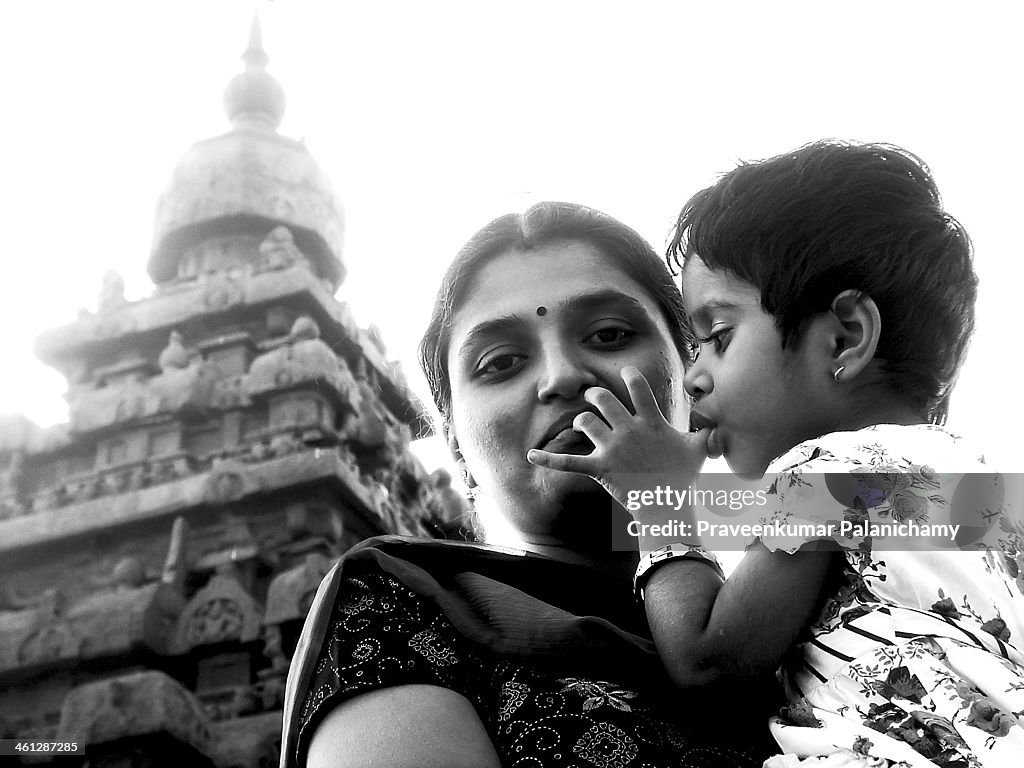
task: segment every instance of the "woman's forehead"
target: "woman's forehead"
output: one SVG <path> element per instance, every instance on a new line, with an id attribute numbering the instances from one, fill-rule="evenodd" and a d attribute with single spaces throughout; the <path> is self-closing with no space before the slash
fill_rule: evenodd
<path id="1" fill-rule="evenodd" d="M 509 250 L 489 258 L 462 289 L 454 311 L 453 331 L 491 316 L 530 315 L 555 319 L 558 309 L 577 309 L 586 296 L 615 293 L 631 297 L 634 302 L 656 312 L 656 304 L 647 291 L 612 258 L 588 243 L 572 241 L 550 244 L 526 250 Z"/>

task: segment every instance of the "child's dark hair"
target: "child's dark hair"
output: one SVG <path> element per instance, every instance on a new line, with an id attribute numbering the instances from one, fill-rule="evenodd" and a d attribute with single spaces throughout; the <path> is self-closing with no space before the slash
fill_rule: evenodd
<path id="1" fill-rule="evenodd" d="M 712 270 L 725 270 L 760 288 L 762 308 L 775 317 L 782 334 L 784 348 L 799 341 L 806 320 L 829 309 L 835 297 L 845 289 L 859 290 L 874 299 L 883 321 L 876 354 L 894 389 L 933 423 L 944 422 L 950 393 L 973 330 L 977 280 L 973 270 L 971 241 L 961 224 L 943 210 L 939 193 L 928 167 L 914 154 L 893 145 L 847 143 L 827 139 L 763 161 L 744 163 L 689 199 L 678 218 L 668 252 L 669 260 L 682 268 L 687 258 L 698 257 Z"/>

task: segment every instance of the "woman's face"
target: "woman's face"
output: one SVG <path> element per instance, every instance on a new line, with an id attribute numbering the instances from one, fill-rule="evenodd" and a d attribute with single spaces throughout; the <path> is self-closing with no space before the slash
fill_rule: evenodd
<path id="1" fill-rule="evenodd" d="M 582 396 L 590 386 L 606 387 L 629 406 L 620 371 L 626 365 L 636 366 L 647 378 L 667 419 L 685 429 L 688 415 L 683 393 L 683 366 L 661 310 L 646 290 L 594 246 L 571 240 L 527 251 L 509 251 L 489 259 L 474 277 L 454 315 L 447 360 L 452 394 L 451 434 L 479 486 L 525 539 L 554 535 L 563 540 L 573 536 L 570 510 L 581 510 L 583 523 L 600 521 L 600 504 L 608 508 L 608 496 L 592 478 L 537 467 L 525 459 L 531 447 L 566 453 L 590 453 L 591 443 L 570 428 L 573 418 L 583 410 L 593 410 Z"/>

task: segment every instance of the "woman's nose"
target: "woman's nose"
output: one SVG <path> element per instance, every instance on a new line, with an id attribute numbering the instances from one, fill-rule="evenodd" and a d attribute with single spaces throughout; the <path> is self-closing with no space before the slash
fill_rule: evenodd
<path id="1" fill-rule="evenodd" d="M 714 389 L 713 380 L 707 368 L 699 357 L 687 369 L 684 375 L 683 384 L 685 390 L 694 400 L 698 400 L 710 393 Z"/>
<path id="2" fill-rule="evenodd" d="M 598 384 L 598 378 L 581 354 L 575 354 L 561 345 L 546 351 L 543 357 L 543 365 L 538 383 L 538 399 L 542 402 L 547 402 L 555 398 L 574 399 L 579 398 L 585 390 Z"/>

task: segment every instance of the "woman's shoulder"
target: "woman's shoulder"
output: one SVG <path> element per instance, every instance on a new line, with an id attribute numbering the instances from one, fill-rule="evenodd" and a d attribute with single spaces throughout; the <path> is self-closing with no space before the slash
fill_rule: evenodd
<path id="1" fill-rule="evenodd" d="M 492 570 L 503 567 L 516 570 L 517 563 L 531 561 L 537 556 L 531 553 L 506 547 L 478 543 L 427 539 L 397 535 L 382 535 L 365 539 L 348 549 L 325 574 L 311 603 L 307 625 L 320 615 L 324 622 L 336 603 L 348 600 L 351 592 L 357 595 L 389 589 L 388 585 L 401 583 L 421 587 L 421 592 L 428 593 L 436 589 L 435 578 L 444 579 L 446 574 L 467 570 Z M 428 588 L 425 577 L 430 577 L 430 584 Z"/>
<path id="2" fill-rule="evenodd" d="M 976 471 L 985 467 L 984 458 L 971 442 L 941 425 L 931 424 L 877 424 L 857 430 L 832 432 L 799 444 L 775 460 L 769 468 L 769 472 L 815 471 L 830 472 L 869 469 L 896 471 L 909 471 L 926 466 L 936 471 L 957 472 Z"/>
<path id="3" fill-rule="evenodd" d="M 353 563 L 380 562 L 389 558 L 404 560 L 427 566 L 434 565 L 449 568 L 506 564 L 517 567 L 525 563 L 542 566 L 546 564 L 555 567 L 570 565 L 566 562 L 533 551 L 490 543 L 421 538 L 398 535 L 380 535 L 363 540 L 346 551 L 338 562 L 338 566 Z"/>
<path id="4" fill-rule="evenodd" d="M 441 539 L 433 539 L 389 534 L 368 538 L 351 547 L 343 557 L 353 557 L 366 550 L 373 550 L 399 554 L 417 555 L 429 553 L 441 553 L 462 558 L 515 558 L 542 557 L 526 550 L 486 543 Z"/>
<path id="5" fill-rule="evenodd" d="M 325 580 L 337 582 L 339 572 L 346 576 L 370 572 L 385 572 L 411 585 L 436 588 L 438 582 L 446 583 L 457 574 L 469 572 L 477 573 L 510 585 L 529 588 L 539 578 L 565 578 L 574 581 L 580 577 L 574 564 L 531 551 L 484 543 L 427 539 L 395 535 L 383 535 L 367 539 L 350 548 L 338 561 Z"/>

